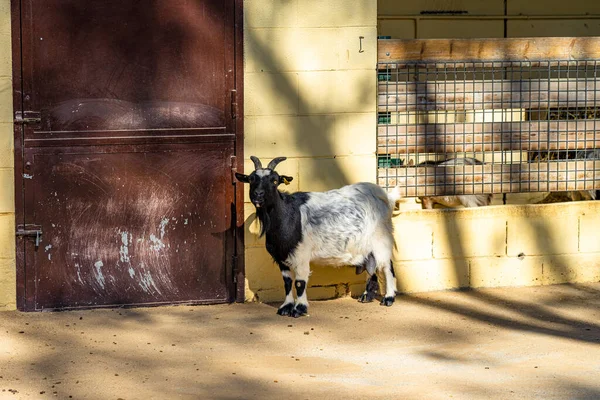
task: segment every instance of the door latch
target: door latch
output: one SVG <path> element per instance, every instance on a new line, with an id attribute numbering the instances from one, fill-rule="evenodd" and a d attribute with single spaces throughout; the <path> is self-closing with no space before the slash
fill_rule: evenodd
<path id="1" fill-rule="evenodd" d="M 28 237 L 35 238 L 35 248 L 37 249 L 40 245 L 42 233 L 41 226 L 37 225 L 26 225 L 25 227 L 19 226 L 16 232 L 16 237 Z"/>
<path id="2" fill-rule="evenodd" d="M 16 111 L 15 113 L 15 117 L 14 121 L 15 123 L 26 124 L 40 124 L 41 122 L 41 113 L 36 111 Z"/>

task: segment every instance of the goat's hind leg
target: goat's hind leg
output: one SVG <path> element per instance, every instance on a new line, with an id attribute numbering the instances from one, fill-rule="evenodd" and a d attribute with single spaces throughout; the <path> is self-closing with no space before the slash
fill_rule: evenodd
<path id="1" fill-rule="evenodd" d="M 390 306 L 394 303 L 395 298 L 396 294 L 396 281 L 395 274 L 392 261 L 390 259 L 389 262 L 385 264 L 382 268 L 384 272 L 385 276 L 386 292 L 384 297 L 381 301 L 381 305 Z"/>
<path id="2" fill-rule="evenodd" d="M 361 296 L 360 295 L 359 301 L 363 303 L 371 302 L 375 298 L 379 291 L 379 287 L 377 277 L 375 273 L 376 268 L 376 264 L 375 259 L 372 252 L 370 253 L 365 260 L 363 264 L 356 267 L 356 272 L 357 274 L 361 273 L 366 270 L 368 274 L 368 276 L 365 290 Z"/>
<path id="3" fill-rule="evenodd" d="M 280 265 L 280 269 L 283 277 L 285 292 L 286 296 L 284 301 L 277 311 L 277 315 L 287 316 L 291 315 L 293 311 L 294 307 L 294 299 L 292 291 L 292 282 L 293 282 L 289 268 L 285 266 Z"/>
<path id="4" fill-rule="evenodd" d="M 377 295 L 379 291 L 379 287 L 377 275 L 375 273 L 369 276 L 368 276 L 365 290 L 359 298 L 359 302 L 363 303 L 367 303 L 373 301 Z"/>

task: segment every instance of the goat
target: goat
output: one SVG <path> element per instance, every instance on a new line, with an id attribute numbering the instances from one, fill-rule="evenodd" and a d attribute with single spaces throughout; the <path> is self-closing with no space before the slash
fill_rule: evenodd
<path id="1" fill-rule="evenodd" d="M 542 204 L 566 201 L 577 201 L 600 200 L 600 190 L 594 189 L 589 190 L 573 191 L 551 192 L 542 200 L 537 203 Z M 577 151 L 575 154 L 575 159 L 589 159 L 600 160 L 600 149 L 587 149 L 589 150 Z"/>
<path id="2" fill-rule="evenodd" d="M 477 194 L 475 195 L 436 196 L 426 196 L 420 197 L 421 203 L 423 209 L 433 209 L 436 203 L 446 207 L 459 207 L 457 206 L 471 207 L 490 206 L 493 196 L 492 194 Z M 482 165 L 482 162 L 473 158 L 454 158 L 442 162 L 426 161 L 419 164 L 419 166 L 438 165 Z"/>
<path id="3" fill-rule="evenodd" d="M 324 192 L 298 192 L 290 194 L 277 190 L 281 183 L 288 184 L 294 178 L 279 174 L 273 169 L 287 157 L 276 157 L 264 169 L 258 157 L 251 156 L 256 171 L 248 175 L 236 173 L 236 178 L 241 182 L 250 184 L 250 199 L 256 209 L 256 213 L 261 225 L 261 236 L 266 235 L 266 249 L 280 268 L 284 283 L 285 299 L 276 313 L 283 316 L 299 317 L 308 313 L 308 304 L 306 292 L 311 262 L 333 266 L 355 266 L 358 272 L 365 268 L 368 274 L 367 288 L 360 298 L 361 303 L 372 301 L 377 283 L 376 271 L 384 271 L 386 283 L 386 291 L 381 304 L 389 307 L 393 304 L 396 292 L 395 276 L 391 259 L 394 243 L 391 217 L 394 206 L 400 196 L 395 192 L 388 195 L 384 190 L 375 184 L 363 182 Z M 295 279 L 296 301 L 292 292 L 292 271 Z"/>

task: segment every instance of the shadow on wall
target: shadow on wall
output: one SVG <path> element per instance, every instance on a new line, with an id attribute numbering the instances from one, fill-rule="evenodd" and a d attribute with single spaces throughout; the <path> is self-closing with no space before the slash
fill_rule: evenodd
<path id="1" fill-rule="evenodd" d="M 472 240 L 473 230 L 463 231 L 465 224 L 457 224 L 452 213 L 440 219 L 446 233 L 444 237 L 434 238 L 434 241 L 446 241 L 445 245 L 451 252 L 449 256 L 453 265 L 453 274 L 452 281 L 456 283 L 456 288 L 470 288 L 474 283 L 471 274 L 471 261 L 467 259 L 466 248 L 473 247 L 466 244 Z M 514 253 L 516 249 L 508 249 L 510 237 L 520 236 L 530 238 L 537 238 L 536 243 L 532 245 L 528 243 L 522 244 L 525 248 L 538 250 L 538 254 L 556 255 L 560 253 L 561 236 L 565 232 L 556 230 L 556 224 L 544 221 L 539 218 L 527 218 L 528 225 L 525 232 L 521 233 L 512 231 L 516 228 L 523 229 L 524 224 L 514 223 L 516 217 L 510 218 L 507 214 L 505 231 L 506 239 L 505 252 L 504 256 L 510 257 L 509 252 Z M 567 267 L 562 263 L 555 262 L 550 264 L 544 273 L 556 276 L 568 276 L 569 272 Z M 432 130 L 437 135 L 442 135 L 447 131 L 443 124 L 435 122 Z M 424 85 L 424 99 L 437 98 L 436 94 L 426 92 L 430 85 Z M 499 72 L 491 72 L 493 80 L 505 79 L 505 74 L 500 71 L 501 77 L 498 76 Z M 445 104 L 431 104 L 433 110 L 445 110 Z M 515 87 L 512 92 L 518 92 L 521 86 L 521 82 L 515 82 Z M 491 229 L 486 232 L 485 228 L 480 235 L 494 235 Z M 504 59 L 511 59 L 504 48 Z M 496 235 L 489 240 L 497 241 Z M 516 251 L 521 257 L 522 251 Z M 444 142 L 442 137 L 439 142 Z M 397 280 L 401 281 L 401 275 Z M 516 254 L 512 254 L 516 259 Z"/>
<path id="2" fill-rule="evenodd" d="M 368 105 L 375 100 L 374 85 L 369 79 L 347 82 L 340 78 L 345 70 L 339 70 L 338 84 L 321 87 L 310 84 L 304 86 L 299 78 L 299 71 L 306 74 L 317 75 L 333 71 L 305 71 L 320 60 L 310 59 L 318 55 L 317 44 L 321 50 L 323 45 L 316 42 L 313 50 L 309 41 L 302 49 L 295 49 L 291 59 L 278 50 L 293 46 L 295 41 L 286 45 L 284 41 L 293 36 L 280 29 L 244 29 L 244 36 L 246 57 L 253 57 L 245 62 L 257 67 L 252 87 L 246 82 L 246 112 L 253 125 L 245 128 L 247 136 L 259 131 L 260 138 L 250 151 L 246 145 L 245 159 L 252 155 L 260 157 L 264 164 L 276 156 L 292 157 L 276 168 L 282 172 L 303 169 L 302 176 L 309 176 L 314 182 L 299 182 L 298 175 L 290 188 L 301 186 L 303 191 L 333 189 L 357 181 L 343 169 L 342 161 L 328 162 L 336 158 L 339 145 L 335 144 L 336 137 L 344 138 L 339 120 L 343 114 L 343 105 L 337 104 L 345 100 L 340 94 L 351 92 L 352 98 Z M 245 218 L 246 258 L 252 261 L 246 263 L 247 287 L 262 300 L 268 301 L 284 299 L 283 284 L 279 270 L 264 248 L 264 240 L 257 238 L 258 229 L 254 207 L 247 206 Z M 308 295 L 314 298 L 331 298 L 346 294 L 352 284 L 365 281 L 363 276 L 355 276 L 353 268 L 332 269 L 315 267 L 309 283 Z M 254 26 L 260 17 L 260 26 L 271 27 L 286 27 L 287 19 L 297 9 L 296 1 L 281 0 L 278 8 L 262 9 L 259 14 L 245 13 L 245 26 Z M 353 21 L 355 16 L 367 12 L 367 3 L 357 2 L 356 7 L 335 7 L 336 15 L 314 13 L 314 27 L 323 22 L 323 18 L 333 18 L 337 21 Z M 296 154 L 283 154 L 275 153 L 279 141 L 286 143 Z M 336 44 L 332 43 L 331 53 L 337 52 Z"/>

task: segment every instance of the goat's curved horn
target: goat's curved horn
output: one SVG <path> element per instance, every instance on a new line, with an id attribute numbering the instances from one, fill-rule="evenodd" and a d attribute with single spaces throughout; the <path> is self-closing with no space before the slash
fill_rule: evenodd
<path id="1" fill-rule="evenodd" d="M 277 165 L 281 162 L 287 159 L 287 157 L 279 157 L 275 158 L 268 164 L 267 169 L 269 169 L 274 170 Z"/>
<path id="2" fill-rule="evenodd" d="M 256 157 L 255 156 L 251 156 L 250 158 L 253 162 L 254 164 L 255 170 L 261 169 L 263 168 L 262 165 L 261 161 Z"/>

